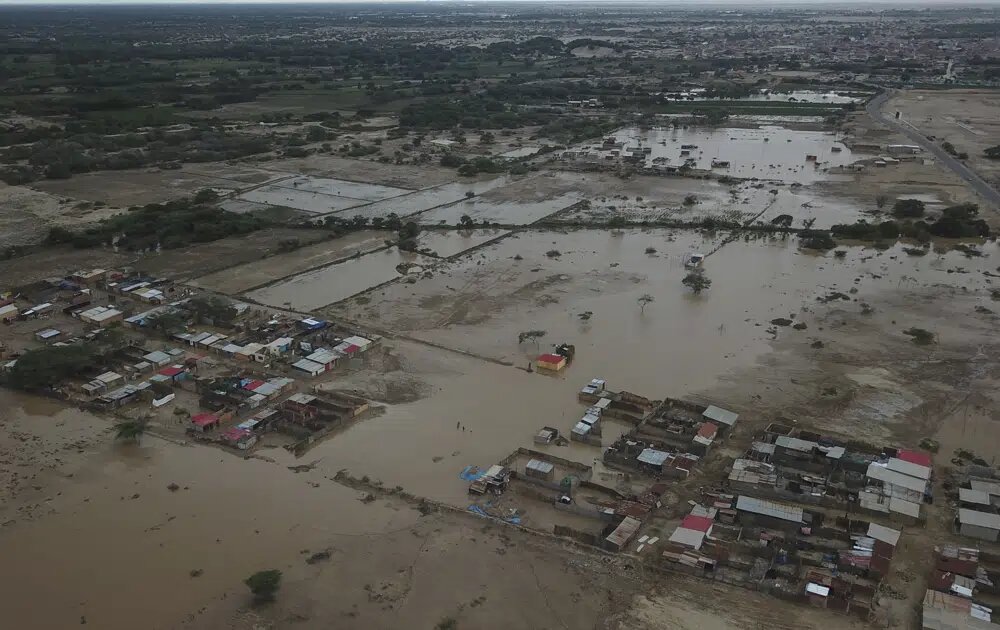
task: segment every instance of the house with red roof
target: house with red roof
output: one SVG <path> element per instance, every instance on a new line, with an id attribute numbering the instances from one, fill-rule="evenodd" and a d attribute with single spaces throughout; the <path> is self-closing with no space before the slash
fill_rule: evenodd
<path id="1" fill-rule="evenodd" d="M 204 433 L 212 430 L 218 428 L 219 424 L 219 417 L 215 414 L 206 412 L 193 415 L 191 418 L 192 427 L 196 430 Z"/>

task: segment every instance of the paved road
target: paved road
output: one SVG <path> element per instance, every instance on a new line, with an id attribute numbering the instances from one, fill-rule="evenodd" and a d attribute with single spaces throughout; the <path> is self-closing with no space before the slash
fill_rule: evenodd
<path id="1" fill-rule="evenodd" d="M 961 162 L 946 152 L 938 145 L 917 131 L 911 126 L 898 122 L 891 116 L 884 116 L 881 110 L 883 106 L 892 95 L 892 91 L 886 91 L 870 101 L 867 106 L 867 112 L 872 118 L 890 128 L 903 134 L 914 143 L 933 155 L 942 163 L 960 177 L 995 209 L 1000 208 L 1000 193 L 993 187 Z"/>

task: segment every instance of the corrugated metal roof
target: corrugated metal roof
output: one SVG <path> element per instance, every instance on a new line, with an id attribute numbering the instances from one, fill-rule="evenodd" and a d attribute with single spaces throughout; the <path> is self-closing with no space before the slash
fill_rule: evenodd
<path id="1" fill-rule="evenodd" d="M 931 474 L 931 469 L 925 466 L 913 463 L 897 458 L 890 458 L 887 467 L 891 470 L 914 477 L 929 481 Z"/>
<path id="2" fill-rule="evenodd" d="M 807 584 L 806 589 L 807 593 L 813 594 L 825 597 L 829 595 L 830 587 L 811 582 Z"/>
<path id="3" fill-rule="evenodd" d="M 707 408 L 703 413 L 703 416 L 708 419 L 731 427 L 735 424 L 738 418 L 738 414 L 713 405 Z"/>
<path id="4" fill-rule="evenodd" d="M 311 374 L 317 374 L 325 371 L 325 366 L 323 365 L 307 359 L 302 359 L 292 364 L 293 367 Z"/>
<path id="5" fill-rule="evenodd" d="M 741 495 L 737 498 L 736 509 L 739 510 L 771 517 L 792 522 L 803 523 L 803 508 Z"/>
<path id="6" fill-rule="evenodd" d="M 972 489 L 985 492 L 993 496 L 1000 496 L 1000 483 L 988 480 L 972 479 L 970 482 Z"/>
<path id="7" fill-rule="evenodd" d="M 665 461 L 669 458 L 670 454 L 665 452 L 650 448 L 645 448 L 636 459 L 640 462 L 655 466 L 662 466 Z"/>
<path id="8" fill-rule="evenodd" d="M 682 527 L 677 527 L 668 539 L 671 542 L 695 549 L 700 549 L 703 543 L 705 536 L 704 532 L 699 531 Z"/>
<path id="9" fill-rule="evenodd" d="M 990 497 L 989 493 L 979 490 L 963 488 L 959 488 L 961 502 L 985 505 L 990 505 Z"/>
<path id="10" fill-rule="evenodd" d="M 626 516 L 620 524 L 605 539 L 622 549 L 627 543 L 638 531 L 641 526 L 641 522 L 634 518 Z"/>
<path id="11" fill-rule="evenodd" d="M 897 545 L 901 532 L 897 530 L 880 525 L 875 523 L 871 523 L 867 535 L 872 538 L 879 541 L 884 542 L 894 547 Z"/>
<path id="12" fill-rule="evenodd" d="M 967 524 L 991 529 L 1000 530 L 1000 515 L 962 508 L 959 508 L 959 521 L 962 525 Z"/>
<path id="13" fill-rule="evenodd" d="M 896 497 L 890 497 L 888 506 L 889 510 L 907 515 L 915 518 L 919 516 L 920 508 L 920 504 Z"/>
<path id="14" fill-rule="evenodd" d="M 757 452 L 768 454 L 773 454 L 775 451 L 775 445 L 770 443 L 755 441 L 753 444 L 752 449 Z"/>
<path id="15" fill-rule="evenodd" d="M 886 483 L 902 487 L 912 491 L 923 493 L 926 489 L 927 481 L 889 469 L 885 466 L 873 462 L 868 468 L 867 475 L 870 478 L 882 481 Z"/>
<path id="16" fill-rule="evenodd" d="M 548 474 L 554 470 L 554 466 L 552 463 L 535 459 L 530 459 L 526 465 L 526 469 L 536 471 L 544 474 Z"/>
<path id="17" fill-rule="evenodd" d="M 779 436 L 775 441 L 775 446 L 789 449 L 801 452 L 811 452 L 814 448 L 818 447 L 818 443 L 804 440 L 798 438 L 786 436 Z"/>

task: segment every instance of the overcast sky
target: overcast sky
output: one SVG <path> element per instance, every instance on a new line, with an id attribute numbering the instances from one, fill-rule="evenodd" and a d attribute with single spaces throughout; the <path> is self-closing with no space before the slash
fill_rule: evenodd
<path id="1" fill-rule="evenodd" d="M 686 6 L 697 8 L 706 4 L 753 8 L 763 5 L 818 5 L 830 8 L 847 5 L 863 5 L 873 8 L 883 5 L 892 5 L 925 6 L 930 5 L 965 6 L 1000 5 L 1000 0 L 832 0 L 752 0 L 754 1 L 740 0 L 553 0 L 559 4 L 585 3 L 590 4 L 657 4 L 665 6 Z M 315 4 L 392 4 L 406 2 L 416 4 L 455 4 L 500 2 L 538 2 L 542 0 L 0 0 L 0 6 L 9 5 L 50 5 L 54 4 L 77 5 L 156 4 L 166 5 L 175 4 Z"/>

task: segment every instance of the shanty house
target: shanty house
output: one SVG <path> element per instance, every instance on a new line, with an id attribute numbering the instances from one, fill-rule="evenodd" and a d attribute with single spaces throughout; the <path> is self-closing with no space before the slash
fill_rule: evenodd
<path id="1" fill-rule="evenodd" d="M 219 418 L 216 414 L 210 413 L 200 413 L 192 416 L 191 419 L 191 423 L 194 430 L 204 433 L 206 433 L 219 427 Z"/>
<path id="2" fill-rule="evenodd" d="M 996 542 L 1000 534 L 1000 515 L 993 513 L 982 512 L 963 508 L 959 508 L 958 513 L 958 520 L 960 528 L 960 532 L 962 535 L 987 541 Z"/>
<path id="3" fill-rule="evenodd" d="M 806 523 L 806 514 L 801 507 L 740 495 L 737 499 L 735 507 L 742 522 L 755 524 L 764 527 L 776 529 L 798 529 Z"/>
<path id="4" fill-rule="evenodd" d="M 618 552 L 624 550 L 632 539 L 636 536 L 641 526 L 641 521 L 631 517 L 627 516 L 617 525 L 608 526 L 609 531 L 602 542 L 602 547 L 607 550 Z"/>
<path id="5" fill-rule="evenodd" d="M 734 427 L 738 419 L 738 414 L 716 406 L 712 405 L 705 409 L 702 415 L 705 420 L 712 422 L 719 426 L 721 435 L 725 435 Z"/>
<path id="6" fill-rule="evenodd" d="M 548 353 L 539 356 L 536 360 L 536 364 L 537 368 L 552 371 L 558 371 L 564 368 L 567 362 L 566 357 L 558 354 Z"/>
<path id="7" fill-rule="evenodd" d="M 116 323 L 122 322 L 124 318 L 122 311 L 109 307 L 101 307 L 99 306 L 80 312 L 78 316 L 80 320 L 86 323 L 98 326 L 107 326 Z"/>

